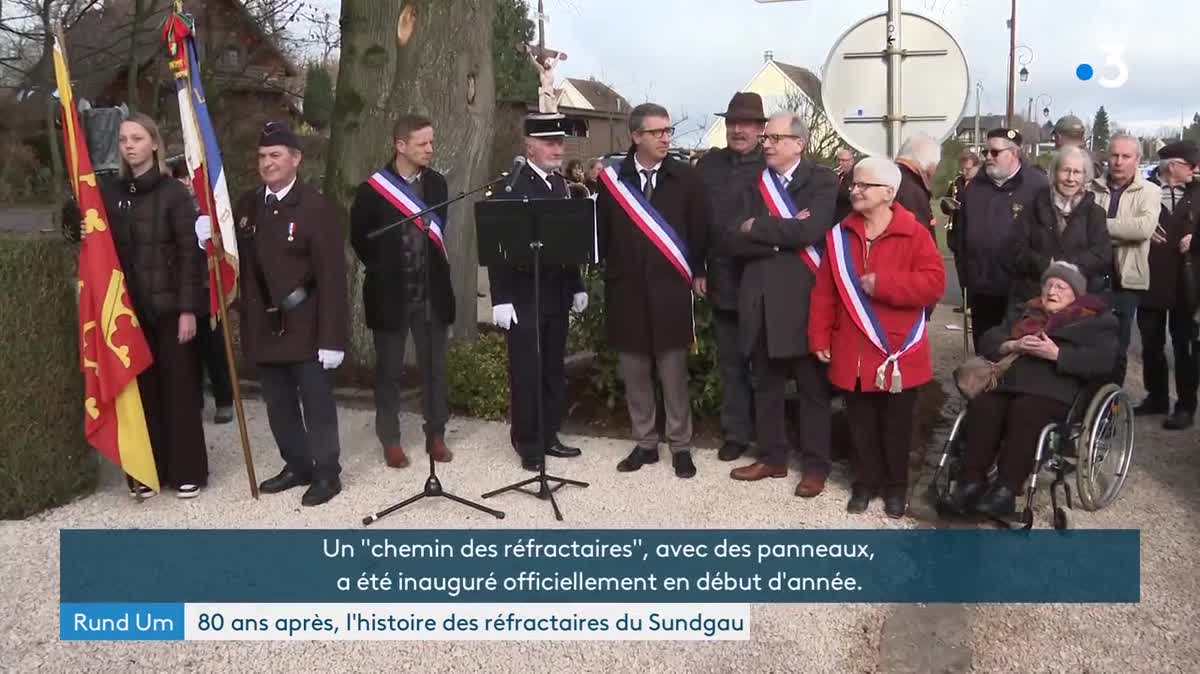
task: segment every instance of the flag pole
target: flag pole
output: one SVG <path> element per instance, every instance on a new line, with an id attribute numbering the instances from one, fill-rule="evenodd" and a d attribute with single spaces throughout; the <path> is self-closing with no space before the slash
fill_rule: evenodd
<path id="1" fill-rule="evenodd" d="M 233 353 L 232 338 L 229 326 L 221 263 L 225 259 L 225 251 L 221 237 L 219 220 L 215 202 L 215 196 L 208 173 L 208 163 L 203 143 L 200 143 L 197 149 L 201 156 L 201 164 L 204 168 L 208 189 L 204 190 L 207 209 L 212 224 L 210 241 L 215 254 L 209 260 L 214 270 L 219 318 L 223 335 L 225 355 L 230 375 L 232 392 L 251 496 L 256 500 L 260 499 L 248 434 L 236 360 Z M 184 83 L 189 100 L 194 101 L 193 91 L 190 78 L 190 69 L 199 65 L 192 63 L 189 56 L 183 55 L 187 60 L 189 71 L 185 74 Z M 176 14 L 182 14 L 182 0 L 176 0 L 175 5 Z M 194 128 L 200 128 L 193 108 L 192 115 Z"/>

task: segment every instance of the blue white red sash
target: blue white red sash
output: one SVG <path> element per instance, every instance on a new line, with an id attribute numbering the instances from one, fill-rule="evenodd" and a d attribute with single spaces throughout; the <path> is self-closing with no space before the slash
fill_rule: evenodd
<path id="1" fill-rule="evenodd" d="M 783 186 L 777 175 L 771 169 L 767 168 L 762 171 L 758 185 L 759 190 L 772 216 L 777 218 L 794 219 L 798 211 L 790 195 Z M 820 266 L 824 244 L 815 244 L 804 248 L 799 254 L 811 271 L 815 274 Z"/>
<path id="2" fill-rule="evenodd" d="M 409 217 L 424 210 L 428 207 L 413 191 L 405 180 L 388 171 L 380 170 L 371 175 L 367 183 L 405 216 Z M 413 220 L 417 227 L 426 232 L 444 256 L 447 256 L 443 236 L 442 224 L 435 212 L 429 212 Z"/>
<path id="3" fill-rule="evenodd" d="M 620 178 L 614 166 L 609 165 L 601 172 L 600 179 L 620 206 L 635 224 L 664 256 L 679 272 L 690 286 L 693 280 L 693 274 L 687 259 L 686 246 L 683 240 L 660 213 L 646 200 L 640 188 L 631 186 Z"/>
<path id="4" fill-rule="evenodd" d="M 919 316 L 902 345 L 893 352 L 889 346 L 886 333 L 873 310 L 870 298 L 862 288 L 850 256 L 851 243 L 848 231 L 838 224 L 828 234 L 828 246 L 833 247 L 830 259 L 834 281 L 843 302 L 847 307 L 855 324 L 886 357 L 877 370 L 875 384 L 880 391 L 885 390 L 886 373 L 888 365 L 892 365 L 891 385 L 886 390 L 892 393 L 902 392 L 902 380 L 898 360 L 921 341 L 925 334 L 925 314 L 923 310 L 919 311 Z"/>

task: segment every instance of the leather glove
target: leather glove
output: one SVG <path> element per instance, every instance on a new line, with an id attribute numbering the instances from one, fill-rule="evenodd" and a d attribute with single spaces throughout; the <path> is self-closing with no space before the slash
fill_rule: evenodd
<path id="1" fill-rule="evenodd" d="M 509 330 L 513 324 L 518 322 L 514 306 L 513 304 L 501 304 L 493 307 L 493 323 L 502 329 Z"/>
<path id="2" fill-rule="evenodd" d="M 201 249 L 205 249 L 207 241 L 211 238 L 211 218 L 207 215 L 200 215 L 197 219 L 194 226 L 196 236 Z"/>
<path id="3" fill-rule="evenodd" d="M 575 313 L 581 313 L 586 310 L 588 303 L 588 296 L 586 292 L 581 292 L 573 294 L 572 309 Z"/>
<path id="4" fill-rule="evenodd" d="M 320 349 L 317 353 L 318 360 L 326 370 L 335 369 L 342 363 L 345 355 L 344 351 L 337 351 Z"/>

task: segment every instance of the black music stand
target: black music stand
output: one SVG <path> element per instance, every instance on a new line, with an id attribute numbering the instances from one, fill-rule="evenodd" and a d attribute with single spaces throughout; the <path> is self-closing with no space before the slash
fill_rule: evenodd
<path id="1" fill-rule="evenodd" d="M 519 200 L 497 200 L 476 202 L 475 209 L 479 263 L 488 267 L 508 265 L 532 265 L 534 275 L 534 319 L 537 360 L 536 374 L 537 428 L 539 445 L 544 448 L 546 437 L 542 379 L 541 308 L 540 275 L 542 263 L 567 265 L 588 264 L 596 261 L 595 201 L 588 199 L 526 199 Z M 588 487 L 589 483 L 548 475 L 545 468 L 546 458 L 543 454 L 538 475 L 484 494 L 484 499 L 510 491 L 519 491 L 551 502 L 556 519 L 562 521 L 563 517 L 552 493 L 566 485 Z M 535 484 L 538 491 L 527 491 L 524 487 Z"/>

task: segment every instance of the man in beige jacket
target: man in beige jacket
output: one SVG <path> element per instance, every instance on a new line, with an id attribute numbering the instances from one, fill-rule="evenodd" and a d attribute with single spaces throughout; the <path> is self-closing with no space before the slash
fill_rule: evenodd
<path id="1" fill-rule="evenodd" d="M 1116 134 L 1109 141 L 1109 169 L 1107 175 L 1097 177 L 1089 187 L 1095 195 L 1096 203 L 1107 211 L 1107 226 L 1114 248 L 1114 272 L 1111 285 L 1111 305 L 1119 321 L 1120 351 L 1112 379 L 1115 383 L 1123 385 L 1134 317 L 1142 293 L 1149 288 L 1150 272 L 1148 259 L 1151 241 L 1159 220 L 1161 192 L 1159 186 L 1146 180 L 1138 171 L 1141 155 L 1141 143 L 1128 134 Z"/>

